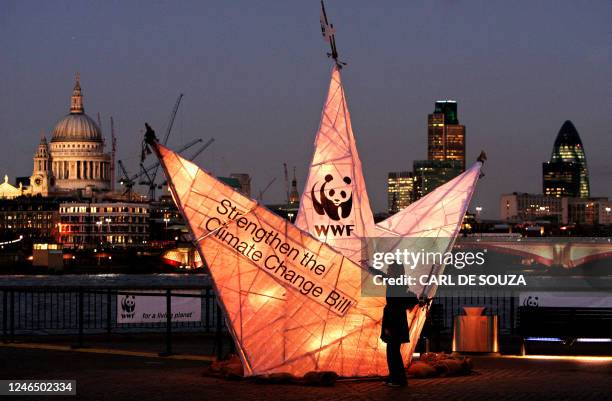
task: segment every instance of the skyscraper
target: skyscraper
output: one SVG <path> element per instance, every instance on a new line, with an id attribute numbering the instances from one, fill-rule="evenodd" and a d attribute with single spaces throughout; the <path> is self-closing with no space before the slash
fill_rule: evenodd
<path id="1" fill-rule="evenodd" d="M 461 171 L 465 171 L 465 126 L 459 124 L 457 109 L 457 102 L 452 100 L 435 101 L 435 108 L 433 113 L 428 115 L 428 160 L 437 161 L 460 161 Z"/>
<path id="2" fill-rule="evenodd" d="M 413 164 L 413 200 L 419 199 L 443 184 L 465 171 L 465 126 L 458 123 L 457 102 L 452 100 L 441 100 L 435 102 L 434 112 L 428 115 L 428 149 L 427 160 L 415 160 Z"/>
<path id="3" fill-rule="evenodd" d="M 414 182 L 412 173 L 408 171 L 403 171 L 399 172 L 392 172 L 388 173 L 387 191 L 388 203 L 388 212 L 392 214 L 396 213 L 405 208 L 412 203 L 413 199 Z"/>
<path id="4" fill-rule="evenodd" d="M 414 182 L 413 199 L 417 200 L 431 192 L 435 189 L 459 175 L 463 172 L 461 162 L 457 160 L 415 160 L 413 163 L 413 172 Z"/>
<path id="5" fill-rule="evenodd" d="M 573 162 L 557 161 L 553 162 L 547 162 L 543 163 L 543 183 L 544 187 L 543 192 L 545 196 L 564 197 L 575 197 L 579 196 L 580 188 L 580 168 L 578 164 Z"/>
<path id="6" fill-rule="evenodd" d="M 588 198 L 590 195 L 590 189 L 587 164 L 584 148 L 578 133 L 575 127 L 571 121 L 567 120 L 563 124 L 556 138 L 553 148 L 550 161 L 543 163 L 543 191 L 545 195 L 561 197 L 566 196 Z"/>

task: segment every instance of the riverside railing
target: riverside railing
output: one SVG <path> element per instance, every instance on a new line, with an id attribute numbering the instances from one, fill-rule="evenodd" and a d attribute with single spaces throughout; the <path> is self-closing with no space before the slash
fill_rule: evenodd
<path id="1" fill-rule="evenodd" d="M 51 335 L 76 335 L 77 340 L 73 347 L 83 347 L 86 335 L 93 334 L 102 334 L 165 333 L 165 349 L 161 354 L 172 355 L 172 332 L 209 333 L 214 335 L 216 352 L 219 357 L 223 346 L 223 337 L 227 335 L 219 305 L 212 286 L 134 287 L 106 287 L 98 288 L 78 286 L 67 287 L 49 286 L 0 286 L 0 302 L 2 321 L 2 342 L 12 342 L 19 338 L 25 337 Z M 130 295 L 145 297 L 162 297 L 166 298 L 165 321 L 127 324 L 118 322 L 119 298 Z M 172 321 L 172 300 L 180 297 L 199 298 L 202 318 L 198 321 Z"/>
<path id="2" fill-rule="evenodd" d="M 183 285 L 129 286 L 98 287 L 82 286 L 45 286 L 0 286 L 0 303 L 2 322 L 2 341 L 11 342 L 21 338 L 51 335 L 76 335 L 75 347 L 84 347 L 86 335 L 97 334 L 105 334 L 109 337 L 114 334 L 151 333 L 164 333 L 165 345 L 162 355 L 172 355 L 172 333 L 208 333 L 214 336 L 214 349 L 217 356 L 221 357 L 224 339 L 229 337 L 212 285 L 187 286 Z M 453 319 L 458 315 L 462 315 L 462 306 L 485 306 L 488 314 L 498 316 L 500 335 L 511 335 L 515 333 L 518 302 L 512 294 L 501 292 L 495 296 L 477 291 L 455 293 L 451 296 L 442 294 L 434 299 L 432 310 L 436 310 L 430 317 L 434 324 L 433 330 L 443 336 L 452 335 Z M 155 297 L 166 297 L 165 321 L 150 323 L 131 323 L 127 324 L 118 322 L 119 298 L 128 295 Z M 191 297 L 200 299 L 201 317 L 198 321 L 183 322 L 171 321 L 172 313 L 172 300 L 176 297 Z"/>

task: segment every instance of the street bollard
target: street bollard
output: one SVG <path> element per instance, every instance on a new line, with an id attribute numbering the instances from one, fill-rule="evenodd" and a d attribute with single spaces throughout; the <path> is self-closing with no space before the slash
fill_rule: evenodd
<path id="1" fill-rule="evenodd" d="M 166 348 L 164 352 L 160 353 L 160 356 L 168 356 L 172 355 L 172 321 L 171 298 L 171 291 L 169 288 L 166 292 L 166 339 L 165 337 L 166 343 Z"/>

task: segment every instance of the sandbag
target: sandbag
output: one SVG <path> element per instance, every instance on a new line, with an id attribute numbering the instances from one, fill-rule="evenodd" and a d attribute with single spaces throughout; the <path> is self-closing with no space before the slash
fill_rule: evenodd
<path id="1" fill-rule="evenodd" d="M 333 386 L 338 378 L 338 374 L 332 371 L 324 371 L 318 372 L 312 371 L 314 372 L 309 372 L 304 375 L 303 380 L 303 384 L 311 386 Z"/>
<path id="2" fill-rule="evenodd" d="M 424 362 L 419 361 L 415 361 L 408 366 L 407 373 L 409 375 L 418 378 L 422 378 L 433 377 L 437 375 L 436 369 L 432 366 Z"/>
<path id="3" fill-rule="evenodd" d="M 271 373 L 271 374 L 255 376 L 254 381 L 259 384 L 290 384 L 295 382 L 296 378 L 292 375 L 284 372 L 278 373 Z"/>
<path id="4" fill-rule="evenodd" d="M 472 373 L 473 365 L 472 359 L 468 357 L 442 353 L 425 353 L 420 355 L 419 360 L 412 363 L 407 369 L 407 373 L 417 378 L 424 377 L 465 375 Z"/>
<path id="5" fill-rule="evenodd" d="M 214 361 L 206 371 L 205 369 L 204 375 L 207 376 L 220 377 L 233 380 L 243 379 L 243 369 L 241 361 L 237 355 L 231 355 L 228 359 L 219 361 Z"/>
<path id="6" fill-rule="evenodd" d="M 438 363 L 435 366 L 436 371 L 442 376 L 450 376 L 462 374 L 464 370 L 462 361 L 458 360 L 450 359 L 447 359 L 436 362 Z"/>

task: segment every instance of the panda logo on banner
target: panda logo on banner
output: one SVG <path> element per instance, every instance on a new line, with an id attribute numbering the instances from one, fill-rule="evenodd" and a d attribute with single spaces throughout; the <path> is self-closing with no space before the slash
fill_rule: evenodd
<path id="1" fill-rule="evenodd" d="M 319 191 L 320 201 L 318 201 L 315 195 L 316 182 L 311 189 L 311 195 L 315 211 L 320 215 L 326 215 L 331 219 L 335 221 L 339 221 L 346 218 L 350 215 L 352 208 L 352 192 L 350 185 L 352 181 L 350 177 L 345 176 L 342 180 L 346 186 L 338 188 L 333 185 L 331 189 L 329 184 L 335 181 L 333 175 L 329 174 L 325 176 L 325 181 L 321 186 Z"/>
<path id="2" fill-rule="evenodd" d="M 352 211 L 353 203 L 352 179 L 348 176 L 344 176 L 342 180 L 336 179 L 331 173 L 325 176 L 324 182 L 317 191 L 317 183 L 315 183 L 311 189 L 311 197 L 314 209 L 317 214 L 321 216 L 326 216 L 333 221 L 338 222 L 349 217 Z M 355 225 L 348 225 L 332 224 L 330 225 L 318 225 L 314 227 L 319 236 L 330 234 L 334 236 L 350 236 Z"/>

